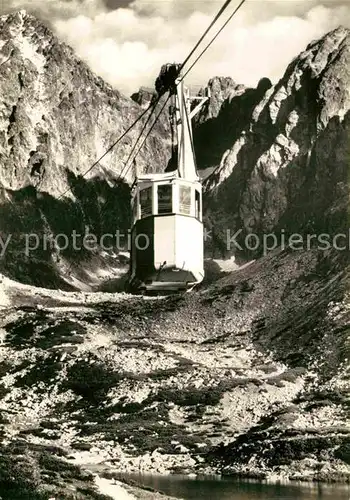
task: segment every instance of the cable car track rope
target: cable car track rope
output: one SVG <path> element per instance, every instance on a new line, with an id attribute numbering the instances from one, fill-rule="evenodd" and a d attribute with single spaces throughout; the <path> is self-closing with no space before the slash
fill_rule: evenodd
<path id="1" fill-rule="evenodd" d="M 183 68 L 192 56 L 206 36 L 218 20 L 229 5 L 230 4 L 232 0 L 226 0 L 226 1 L 217 14 L 213 20 L 200 38 L 193 49 L 191 51 L 184 61 L 181 66 L 181 70 Z"/>
<path id="2" fill-rule="evenodd" d="M 156 103 L 151 103 L 143 112 L 118 138 L 105 152 L 102 156 L 91 165 L 82 175 L 82 177 L 84 177 L 99 164 L 101 160 L 105 158 L 114 148 L 130 131 L 147 113 L 155 104 Z M 67 188 L 58 198 L 58 200 L 62 198 L 65 194 L 71 190 L 71 188 Z"/>
<path id="3" fill-rule="evenodd" d="M 127 170 L 125 174 L 124 171 L 128 165 L 144 132 L 153 115 L 154 110 L 155 111 L 158 104 L 160 100 L 159 96 L 152 104 L 151 102 L 151 106 L 147 108 L 147 111 L 151 111 L 137 139 L 125 163 L 123 168 L 118 176 L 117 181 L 128 173 L 130 166 Z M 155 124 L 155 122 L 152 124 L 151 129 L 152 130 Z M 141 148 L 140 147 L 134 158 L 136 157 Z M 156 121 L 158 119 L 159 115 L 158 116 L 155 121 Z M 149 134 L 147 134 L 146 137 L 147 138 Z M 143 141 L 142 144 L 143 145 L 145 141 Z"/>
<path id="4" fill-rule="evenodd" d="M 130 164 L 125 174 L 124 171 L 144 132 L 157 105 L 160 100 L 159 95 L 156 100 L 149 105 L 138 117 L 118 138 L 105 152 L 102 156 L 91 165 L 80 177 L 84 177 L 98 165 L 115 147 L 142 119 L 149 111 L 151 111 L 149 116 L 144 125 L 136 141 L 122 170 L 118 176 L 117 180 L 126 175 L 130 168 Z M 190 52 L 181 65 L 181 69 L 185 66 L 202 42 L 206 36 L 213 27 L 232 1 L 233 0 L 226 0 L 224 4 L 220 9 L 193 49 Z M 227 25 L 242 6 L 246 0 L 242 0 L 239 4 L 215 35 L 187 70 L 180 80 L 180 83 L 193 68 L 208 49 Z M 169 95 L 168 97 L 147 134 L 133 159 L 134 161 L 144 144 L 154 127 L 165 107 L 170 97 Z M 69 187 L 57 198 L 58 200 L 65 196 L 72 189 Z"/>
<path id="5" fill-rule="evenodd" d="M 181 78 L 180 82 L 184 79 L 197 63 L 221 33 L 223 30 L 242 6 L 245 2 L 247 0 L 242 0 L 233 12 L 228 18 L 216 34 L 206 46 Z"/>
<path id="6" fill-rule="evenodd" d="M 214 36 L 195 60 L 183 76 L 181 76 L 179 83 L 183 80 L 205 53 L 227 25 L 242 6 L 246 0 L 241 0 L 241 1 L 232 13 Z M 227 0 L 218 13 L 210 25 L 195 46 L 182 64 L 181 63 L 181 68 L 183 68 L 208 33 L 231 2 L 233 0 Z M 154 126 L 165 106 L 170 97 L 170 95 L 166 102 L 161 111 L 158 115 L 149 132 L 142 143 L 135 156 L 134 159 L 136 158 L 150 133 L 153 129 Z M 130 169 L 130 167 L 128 167 L 127 174 Z M 138 139 L 135 145 L 136 145 L 139 139 Z M 120 178 L 122 174 L 118 178 Z"/>
<path id="7" fill-rule="evenodd" d="M 134 160 L 139 153 L 146 141 L 153 129 L 165 108 L 170 98 L 170 94 L 169 94 L 162 107 L 160 111 L 156 117 L 148 132 L 144 138 L 142 142 L 133 159 Z M 129 171 L 131 167 L 132 163 L 131 162 L 127 170 L 124 175 L 125 177 Z M 121 178 L 122 174 L 119 175 L 118 179 Z"/>

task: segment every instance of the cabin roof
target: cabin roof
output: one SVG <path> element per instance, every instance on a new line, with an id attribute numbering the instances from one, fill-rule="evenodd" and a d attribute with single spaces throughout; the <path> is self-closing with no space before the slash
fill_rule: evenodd
<path id="1" fill-rule="evenodd" d="M 157 173 L 149 174 L 145 174 L 138 176 L 137 175 L 136 181 L 153 181 L 158 180 L 160 181 L 164 179 L 165 180 L 169 180 L 174 179 L 179 177 L 177 171 L 174 171 L 170 172 Z"/>
<path id="2" fill-rule="evenodd" d="M 135 184 L 139 182 L 161 181 L 165 181 L 172 180 L 176 179 L 189 182 L 196 182 L 200 181 L 200 179 L 197 175 L 196 179 L 191 179 L 183 178 L 179 176 L 178 171 L 174 171 L 170 172 L 157 173 L 149 174 L 144 174 L 136 177 L 134 183 Z"/>

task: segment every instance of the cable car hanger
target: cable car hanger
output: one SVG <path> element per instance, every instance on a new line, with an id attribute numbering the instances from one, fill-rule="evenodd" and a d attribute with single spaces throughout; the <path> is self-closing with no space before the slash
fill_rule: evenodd
<path id="1" fill-rule="evenodd" d="M 91 165 L 80 177 L 84 177 L 94 169 L 115 147 L 142 119 L 149 111 L 151 113 L 147 119 L 125 164 L 117 179 L 118 180 L 127 175 L 132 164 L 127 168 L 126 172 L 124 172 L 133 153 L 145 130 L 154 111 L 162 96 L 159 95 L 118 138 L 105 152 L 102 156 Z M 226 0 L 225 2 L 199 40 L 180 66 L 180 73 L 189 60 L 200 45 L 206 36 L 216 23 L 233 0 Z M 211 40 L 184 74 L 180 76 L 179 84 L 185 78 L 212 44 L 227 25 L 242 6 L 246 0 L 241 0 L 240 2 L 233 12 Z M 168 97 L 161 109 L 147 134 L 132 161 L 134 161 L 154 127 L 170 98 L 170 92 Z M 57 199 L 59 200 L 72 189 L 69 186 Z"/>

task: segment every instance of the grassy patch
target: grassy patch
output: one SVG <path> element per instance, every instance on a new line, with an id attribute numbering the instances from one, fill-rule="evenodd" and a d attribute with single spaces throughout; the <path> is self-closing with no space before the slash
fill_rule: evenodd
<path id="1" fill-rule="evenodd" d="M 23 441 L 18 441 L 0 449 L 0 494 L 3 500 L 48 500 L 53 497 L 62 500 L 110 500 L 110 498 L 97 492 L 93 480 L 93 475 L 59 458 L 65 453 L 60 448 L 30 444 Z"/>
<path id="2" fill-rule="evenodd" d="M 349 465 L 350 465 L 350 441 L 347 437 L 347 439 L 344 439 L 343 443 L 338 447 L 334 453 L 335 458 L 337 458 L 343 461 Z"/>
<path id="3" fill-rule="evenodd" d="M 283 387 L 284 386 L 284 382 L 296 383 L 297 380 L 304 375 L 307 374 L 307 369 L 302 367 L 296 367 L 282 373 L 275 377 L 272 377 L 268 379 L 268 383 L 279 387 Z"/>
<path id="4" fill-rule="evenodd" d="M 124 377 L 122 373 L 114 372 L 97 360 L 93 358 L 89 361 L 78 361 L 67 371 L 67 379 L 63 385 L 63 389 L 71 390 L 77 395 L 92 403 L 99 403 L 103 402 L 109 390 L 117 385 Z"/>
<path id="5" fill-rule="evenodd" d="M 148 301 L 141 298 L 136 298 L 130 299 L 114 304 L 99 304 L 95 306 L 94 318 L 98 318 L 100 322 L 119 326 L 124 330 L 127 325 L 132 324 L 137 324 L 146 328 L 150 326 L 150 322 L 158 319 L 166 313 L 180 309 L 186 298 L 180 294 L 175 294 L 168 297 L 157 300 Z"/>
<path id="6" fill-rule="evenodd" d="M 64 320 L 40 332 L 34 344 L 37 348 L 47 349 L 54 346 L 66 343 L 80 343 L 84 342 L 84 336 L 86 333 L 86 328 L 74 321 Z"/>
<path id="7" fill-rule="evenodd" d="M 209 462 L 223 465 L 248 464 L 253 457 L 260 457 L 268 467 L 285 465 L 289 465 L 294 461 L 300 461 L 306 458 L 313 458 L 321 456 L 325 450 L 329 450 L 343 443 L 344 439 L 342 436 L 331 435 L 333 436 L 319 434 L 315 431 L 313 434 L 303 435 L 296 429 L 291 429 L 284 431 L 271 428 L 275 417 L 267 417 L 262 419 L 259 425 L 253 428 L 246 433 L 241 435 L 232 444 L 219 446 L 210 452 L 207 457 Z M 338 450 L 342 450 L 341 446 Z"/>
<path id="8" fill-rule="evenodd" d="M 152 408 L 145 408 L 141 412 L 124 415 L 114 423 L 114 435 L 109 433 L 109 437 L 116 440 L 120 444 L 124 445 L 135 455 L 151 452 L 157 449 L 165 453 L 176 453 L 175 447 L 170 441 L 177 441 L 182 444 L 194 447 L 195 439 L 192 440 L 186 433 L 184 427 L 169 422 L 168 417 L 168 410 L 165 406 Z"/>
<path id="9" fill-rule="evenodd" d="M 57 457 L 44 451 L 40 456 L 38 462 L 42 471 L 49 471 L 57 473 L 63 478 L 67 479 L 75 479 L 80 480 L 87 481 L 92 479 L 92 474 L 81 470 L 78 466 L 68 463 Z"/>
<path id="10" fill-rule="evenodd" d="M 180 406 L 194 406 L 198 405 L 211 406 L 217 405 L 219 403 L 222 396 L 222 392 L 221 388 L 208 388 L 202 389 L 190 388 L 185 390 L 175 389 L 160 389 L 157 395 L 157 400 L 164 402 L 172 402 Z"/>
<path id="11" fill-rule="evenodd" d="M 35 313 L 27 313 L 26 316 L 18 319 L 13 322 L 9 323 L 4 327 L 7 333 L 6 338 L 6 343 L 10 344 L 13 347 L 22 349 L 33 346 L 33 340 L 37 327 L 38 327 L 48 321 L 48 314 L 41 310 L 35 310 Z"/>
<path id="12" fill-rule="evenodd" d="M 50 495 L 38 492 L 38 488 L 40 483 L 39 478 L 25 459 L 18 459 L 2 452 L 0 454 L 0 491 L 1 497 L 5 499 L 24 500 L 48 500 Z"/>
<path id="13" fill-rule="evenodd" d="M 4 377 L 5 376 L 10 372 L 12 365 L 9 363 L 5 361 L 1 361 L 3 362 L 0 362 L 0 378 Z"/>

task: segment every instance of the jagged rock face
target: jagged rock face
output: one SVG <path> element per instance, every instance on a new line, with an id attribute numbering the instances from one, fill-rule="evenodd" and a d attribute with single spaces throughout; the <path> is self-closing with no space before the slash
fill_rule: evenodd
<path id="1" fill-rule="evenodd" d="M 279 83 L 270 89 L 262 82 L 263 97 L 258 104 L 250 108 L 243 122 L 238 114 L 236 118 L 234 142 L 222 153 L 219 167 L 206 183 L 207 199 L 207 219 L 222 230 L 234 230 L 243 229 L 242 235 L 283 230 L 290 232 L 303 230 L 335 231 L 342 228 L 347 222 L 346 216 L 348 199 L 347 175 L 349 154 L 350 98 L 350 31 L 344 28 L 338 28 L 312 44 L 291 63 Z M 225 100 L 217 119 L 232 105 Z"/>
<path id="2" fill-rule="evenodd" d="M 272 85 L 268 79 L 262 79 L 257 88 L 257 89 L 246 88 L 242 85 L 238 85 L 230 78 L 219 78 L 217 77 L 209 81 L 208 88 L 210 97 L 194 124 L 194 140 L 196 151 L 198 167 L 200 170 L 208 169 L 210 173 L 219 166 L 224 153 L 237 139 L 242 131 L 250 122 L 252 111 L 262 98 L 266 89 Z"/>
<path id="3" fill-rule="evenodd" d="M 40 185 L 40 190 L 56 195 L 67 187 L 66 169 L 76 175 L 81 174 L 103 153 L 143 111 L 131 100 L 125 97 L 91 73 L 86 65 L 76 58 L 69 47 L 58 42 L 51 32 L 32 16 L 21 12 L 0 18 L 0 42 L 2 63 L 0 67 L 1 117 L 1 137 L 0 148 L 2 168 L 0 173 L 2 185 L 8 189 L 17 189 L 30 185 Z M 141 128 L 137 126 L 101 163 L 100 172 L 117 176 L 122 170 L 131 146 Z M 145 148 L 140 154 L 138 161 L 140 168 L 155 170 L 163 167 L 167 160 L 166 150 L 163 146 L 163 128 L 157 128 L 152 139 L 159 153 L 154 157 L 149 149 Z M 131 177 L 130 170 L 126 179 Z"/>
<path id="4" fill-rule="evenodd" d="M 74 229 L 81 235 L 87 227 L 96 236 L 121 230 L 125 233 L 129 227 L 130 207 L 130 192 L 128 184 L 118 178 L 141 126 L 133 131 L 85 177 L 81 176 L 151 102 L 154 94 L 148 89 L 142 89 L 129 100 L 92 74 L 88 67 L 76 58 L 70 48 L 60 43 L 38 20 L 22 12 L 0 18 L 0 159 L 0 181 L 3 186 L 0 208 L 0 237 L 5 238 L 16 230 L 5 256 L 0 259 L 0 270 L 16 279 L 40 285 L 64 287 L 52 247 L 34 251 L 30 260 L 24 256 L 20 233 L 34 233 L 42 235 L 71 234 Z M 349 31 L 340 28 L 311 45 L 291 63 L 281 81 L 273 88 L 269 79 L 263 78 L 256 89 L 248 89 L 229 78 L 213 78 L 208 85 L 211 97 L 194 123 L 194 139 L 199 169 L 204 172 L 216 169 L 205 184 L 205 224 L 215 229 L 214 242 L 225 253 L 226 228 L 233 231 L 243 228 L 242 238 L 252 232 L 310 230 L 336 230 L 344 225 L 348 196 L 347 179 L 349 120 Z M 138 170 L 158 171 L 165 168 L 170 157 L 168 117 L 164 114 L 137 159 Z M 89 258 L 88 254 L 75 254 L 74 259 Z M 126 177 L 130 181 L 133 170 L 129 167 Z M 71 259 L 72 255 L 67 251 L 62 257 Z"/>
<path id="5" fill-rule="evenodd" d="M 210 98 L 207 105 L 203 109 L 196 120 L 196 122 L 201 123 L 209 119 L 217 117 L 220 111 L 222 105 L 226 99 L 231 99 L 234 97 L 243 93 L 245 89 L 244 85 L 238 84 L 230 77 L 215 77 L 209 80 L 206 90 L 209 91 Z M 199 93 L 204 94 L 203 90 Z"/>
<path id="6" fill-rule="evenodd" d="M 131 95 L 131 99 L 133 100 L 143 108 L 147 108 L 155 97 L 157 92 L 153 89 L 148 88 L 144 87 L 141 87 L 138 92 L 135 92 L 135 93 Z"/>
<path id="7" fill-rule="evenodd" d="M 12 239 L 5 256 L 0 259 L 0 269 L 12 277 L 27 282 L 48 286 L 64 286 L 57 270 L 57 259 L 53 261 L 53 249 L 40 244 L 41 251 L 34 251 L 30 259 L 23 255 L 23 235 L 33 233 L 41 238 L 45 235 L 70 234 L 74 230 L 83 235 L 86 228 L 96 235 L 129 229 L 130 190 L 126 181 L 130 182 L 134 169 L 128 158 L 147 116 L 97 165 L 89 171 L 90 167 L 143 112 L 142 107 L 112 88 L 94 75 L 84 63 L 76 58 L 71 48 L 59 42 L 48 29 L 33 17 L 23 11 L 0 19 L 0 183 L 3 189 L 0 196 L 0 234 L 5 240 L 10 233 Z M 167 119 L 157 123 L 136 160 L 138 171 L 161 171 L 165 169 L 170 155 L 170 137 Z M 77 260 L 88 256 L 76 254 Z"/>

